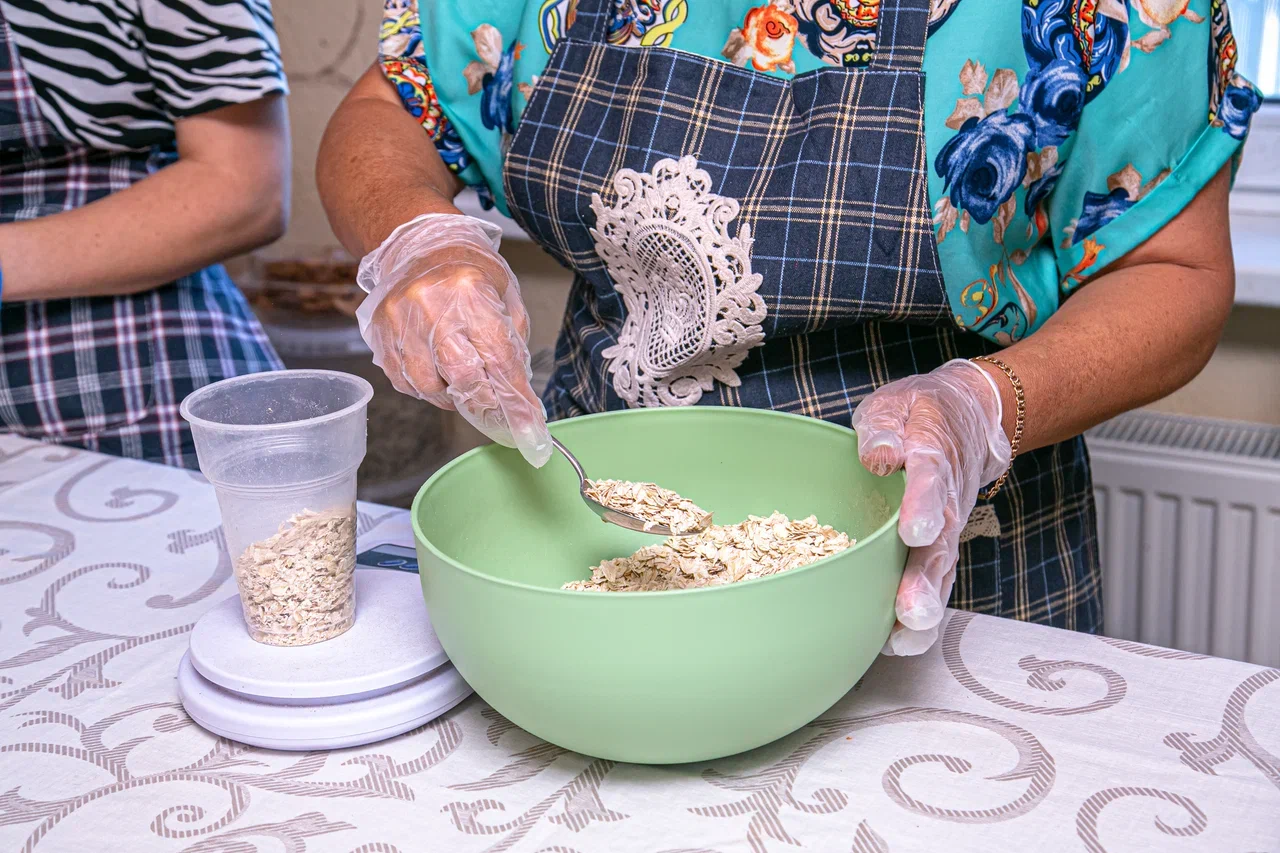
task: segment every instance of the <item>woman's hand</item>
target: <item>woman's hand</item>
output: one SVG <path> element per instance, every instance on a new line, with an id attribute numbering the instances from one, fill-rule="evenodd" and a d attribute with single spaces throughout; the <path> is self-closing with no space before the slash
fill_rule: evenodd
<path id="1" fill-rule="evenodd" d="M 374 353 L 374 359 L 398 390 L 446 409 L 456 409 L 476 428 L 500 444 L 519 448 L 529 462 L 541 467 L 553 452 L 542 406 L 531 386 L 531 369 L 527 343 L 529 321 L 513 273 L 496 251 L 500 228 L 461 214 L 451 201 L 463 184 L 445 166 L 431 139 L 402 106 L 398 95 L 375 62 L 342 102 L 327 128 L 317 162 L 317 183 L 335 234 L 352 255 L 364 255 L 359 274 L 360 285 L 370 294 L 357 312 L 361 331 Z"/>
<path id="2" fill-rule="evenodd" d="M 907 482 L 900 515 L 899 534 L 911 549 L 896 600 L 897 621 L 884 648 L 885 654 L 906 655 L 922 654 L 933 644 L 954 582 L 960 533 L 974 507 L 980 487 L 996 479 L 1010 464 L 1010 443 L 1002 427 L 1001 398 L 990 375 L 971 361 L 953 360 L 927 374 L 905 378 L 879 388 L 861 402 L 853 414 L 860 458 L 866 469 L 882 477 L 905 467 Z"/>
<path id="3" fill-rule="evenodd" d="M 370 293 L 357 311 L 361 332 L 395 389 L 444 409 L 457 410 L 468 422 L 497 443 L 518 448 L 530 463 L 540 468 L 552 453 L 543 406 L 531 386 L 530 356 L 527 346 L 529 323 L 514 274 L 496 250 L 499 229 L 478 219 L 454 214 L 425 214 L 401 226 L 360 263 L 359 282 Z"/>

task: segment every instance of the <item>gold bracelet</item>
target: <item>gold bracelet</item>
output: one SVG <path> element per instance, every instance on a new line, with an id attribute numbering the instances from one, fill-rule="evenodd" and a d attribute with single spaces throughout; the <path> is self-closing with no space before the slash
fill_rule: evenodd
<path id="1" fill-rule="evenodd" d="M 1022 382 L 1015 372 L 1004 362 L 996 358 L 988 356 L 979 356 L 970 360 L 974 362 L 985 362 L 993 365 L 1006 375 L 1014 389 L 1016 408 L 1015 430 L 1010 442 L 1011 457 L 1009 467 L 986 492 L 980 492 L 979 497 L 985 500 L 990 500 L 998 493 L 1007 479 L 1012 468 L 1012 464 L 1018 453 L 1022 438 L 1025 420 L 1025 397 Z"/>

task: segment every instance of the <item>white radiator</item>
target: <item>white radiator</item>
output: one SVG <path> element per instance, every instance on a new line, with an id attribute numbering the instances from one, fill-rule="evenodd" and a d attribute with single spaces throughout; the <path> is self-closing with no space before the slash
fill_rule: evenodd
<path id="1" fill-rule="evenodd" d="M 1104 631 L 1111 636 L 1280 667 L 1280 428 L 1136 411 L 1102 425 L 1087 434 L 1096 491 L 1104 588 Z"/>

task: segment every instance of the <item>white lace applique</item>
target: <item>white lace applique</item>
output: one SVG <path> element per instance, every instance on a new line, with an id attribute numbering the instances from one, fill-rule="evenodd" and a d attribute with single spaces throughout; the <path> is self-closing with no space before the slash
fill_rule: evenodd
<path id="1" fill-rule="evenodd" d="M 742 383 L 736 372 L 750 349 L 764 342 L 765 303 L 757 292 L 763 278 L 750 270 L 751 239 L 749 225 L 740 224 L 733 238 L 726 228 L 739 212 L 739 202 L 710 193 L 710 178 L 692 156 L 658 161 L 649 175 L 623 168 L 612 179 L 618 200 L 608 208 L 595 193 L 591 204 L 597 223 L 590 233 L 627 310 L 618 343 L 603 351 L 617 394 L 633 407 L 692 405 L 718 381 L 733 388 Z"/>
<path id="2" fill-rule="evenodd" d="M 975 507 L 960 534 L 959 542 L 964 543 L 975 538 L 986 537 L 999 538 L 1001 534 L 1001 527 L 994 506 L 988 504 Z"/>

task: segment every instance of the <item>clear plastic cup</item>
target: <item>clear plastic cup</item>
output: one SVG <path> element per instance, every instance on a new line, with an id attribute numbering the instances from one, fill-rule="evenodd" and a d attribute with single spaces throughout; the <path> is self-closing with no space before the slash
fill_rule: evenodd
<path id="1" fill-rule="evenodd" d="M 191 426 L 201 471 L 214 486 L 249 633 L 257 641 L 274 645 L 306 645 L 335 637 L 352 627 L 355 614 L 354 586 L 357 469 L 366 453 L 366 410 L 374 390 L 365 379 L 339 372 L 322 370 L 291 370 L 234 377 L 203 387 L 186 398 L 180 412 Z"/>

